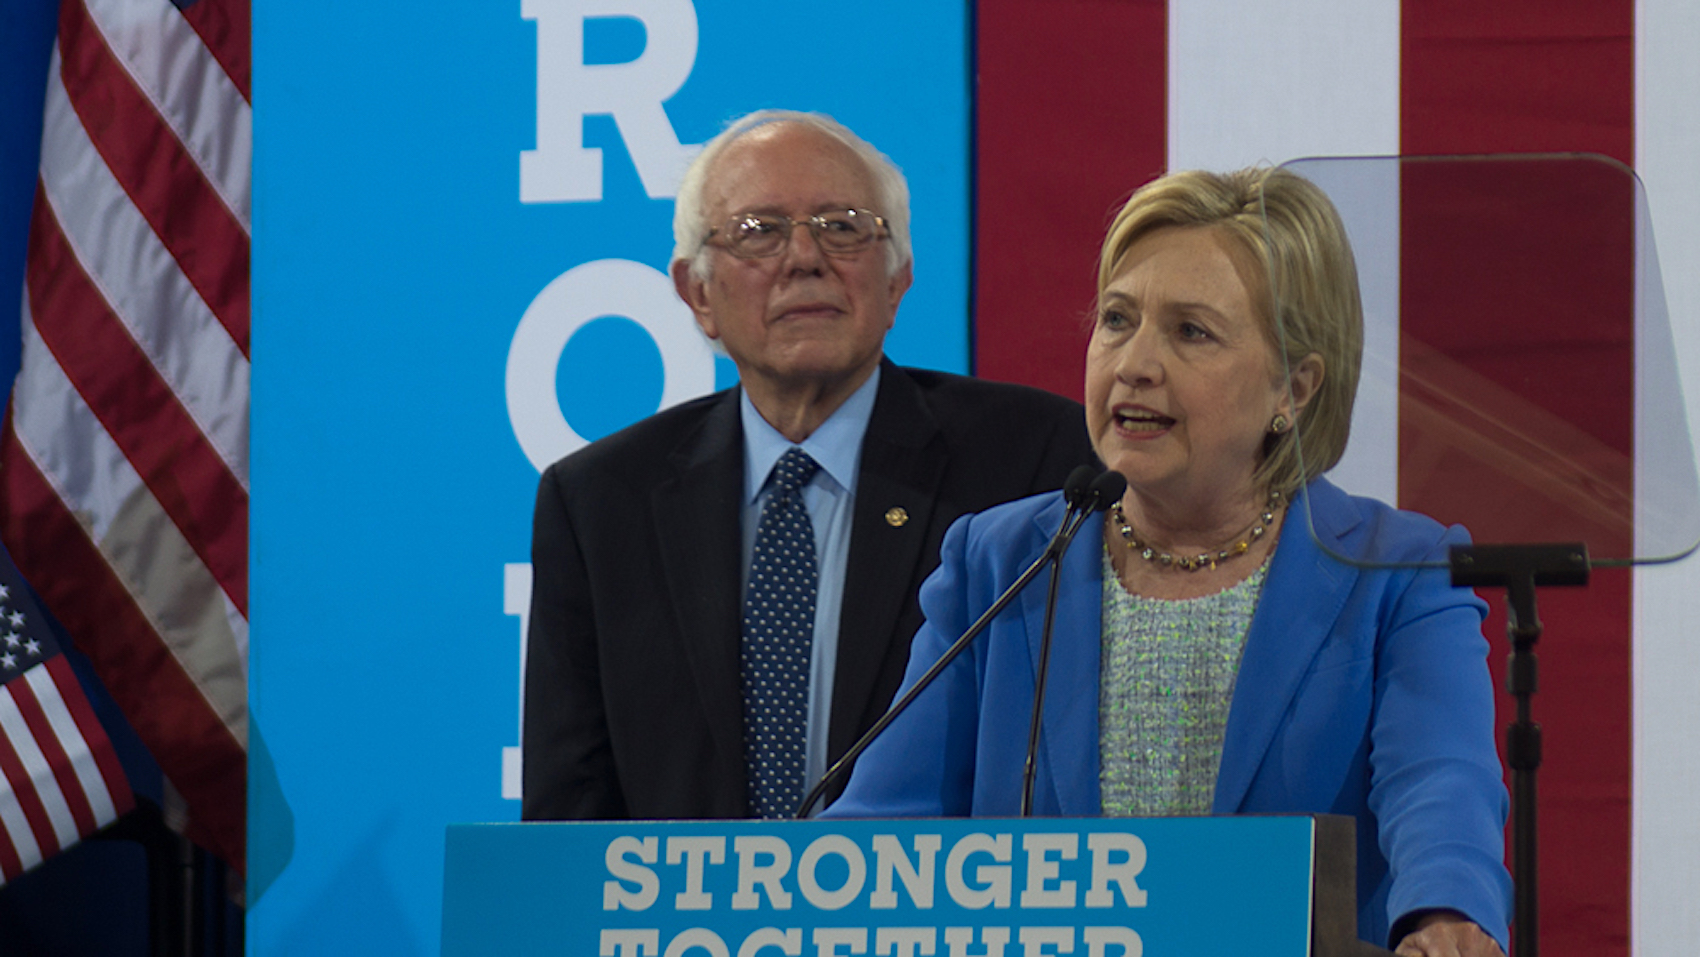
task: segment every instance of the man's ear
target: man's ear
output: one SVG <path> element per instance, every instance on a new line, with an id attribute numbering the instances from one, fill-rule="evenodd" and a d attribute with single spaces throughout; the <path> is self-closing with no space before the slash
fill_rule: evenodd
<path id="1" fill-rule="evenodd" d="M 893 272 L 888 282 L 888 297 L 891 315 L 891 320 L 887 327 L 894 323 L 897 310 L 901 300 L 912 284 L 913 280 L 912 261 L 905 263 Z"/>
<path id="2" fill-rule="evenodd" d="M 706 293 L 706 283 L 692 274 L 690 260 L 678 259 L 671 264 L 670 270 L 676 293 L 690 308 L 699 327 L 708 339 L 718 339 L 718 331 Z"/>
<path id="3" fill-rule="evenodd" d="M 1291 421 L 1297 421 L 1298 415 L 1319 390 L 1325 375 L 1325 364 L 1319 353 L 1312 352 L 1299 361 L 1290 371 L 1288 377 L 1288 388 L 1280 399 L 1280 405 L 1286 407 L 1279 410 Z"/>

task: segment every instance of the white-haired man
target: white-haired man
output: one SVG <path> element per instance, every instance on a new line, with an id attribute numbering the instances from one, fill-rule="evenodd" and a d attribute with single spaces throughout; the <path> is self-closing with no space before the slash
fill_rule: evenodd
<path id="1" fill-rule="evenodd" d="M 963 513 L 1059 486 L 1074 467 L 1093 460 L 1078 404 L 1037 390 L 897 367 L 883 357 L 883 341 L 912 278 L 907 187 L 900 171 L 881 153 L 827 116 L 765 110 L 738 120 L 705 147 L 686 174 L 677 200 L 672 277 L 705 335 L 723 347 L 738 367 L 741 386 L 664 411 L 553 464 L 540 481 L 533 533 L 534 582 L 526 674 L 523 814 L 527 819 L 789 816 L 803 792 L 884 711 L 901 679 L 920 616 L 916 598 L 947 526 Z"/>

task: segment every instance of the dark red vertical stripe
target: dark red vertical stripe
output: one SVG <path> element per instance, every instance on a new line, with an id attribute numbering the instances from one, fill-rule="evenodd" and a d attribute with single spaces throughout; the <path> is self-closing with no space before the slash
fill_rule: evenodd
<path id="1" fill-rule="evenodd" d="M 1633 153 L 1633 72 L 1634 0 L 1507 0 L 1490 4 L 1465 0 L 1406 0 L 1402 7 L 1402 152 L 1427 154 L 1446 153 L 1583 151 L 1603 153 L 1628 164 Z"/>
<path id="2" fill-rule="evenodd" d="M 978 376 L 1033 385 L 1080 398 L 1088 316 L 1094 304 L 1097 249 L 1113 212 L 1133 189 L 1163 172 L 1166 160 L 1167 8 L 1163 0 L 1057 0 L 1040 5 L 1014 0 L 980 0 L 976 6 L 974 363 Z"/>
<path id="3" fill-rule="evenodd" d="M 1538 174 L 1504 168 L 1463 177 L 1408 166 L 1403 185 L 1402 313 L 1408 356 L 1439 356 L 1577 432 L 1576 448 L 1592 448 L 1602 498 L 1622 503 L 1632 491 L 1632 284 L 1627 190 L 1578 165 L 1570 174 L 1548 172 L 1547 195 L 1499 177 Z M 1592 151 L 1630 163 L 1633 143 L 1633 0 L 1518 0 L 1489 4 L 1408 0 L 1403 4 L 1402 151 L 1408 154 Z M 1534 709 L 1547 737 L 1540 795 L 1541 948 L 1547 957 L 1595 957 L 1628 953 L 1630 814 L 1630 581 L 1622 572 L 1597 572 L 1586 590 L 1548 589 L 1541 593 L 1541 683 Z M 1507 495 L 1498 467 L 1436 440 L 1413 393 L 1401 399 L 1401 505 L 1486 528 L 1511 527 L 1492 512 L 1495 507 L 1533 519 L 1517 532 L 1581 528 L 1595 554 L 1627 551 L 1629 530 L 1609 513 L 1568 507 L 1525 472 L 1526 484 Z M 1502 596 L 1486 626 L 1501 677 L 1505 625 Z M 1464 224 L 1459 210 L 1498 197 L 1500 219 Z M 1408 381 L 1424 371 L 1402 359 Z M 1509 720 L 1510 699 L 1502 697 L 1501 722 Z M 1453 468 L 1449 481 L 1424 482 Z"/>

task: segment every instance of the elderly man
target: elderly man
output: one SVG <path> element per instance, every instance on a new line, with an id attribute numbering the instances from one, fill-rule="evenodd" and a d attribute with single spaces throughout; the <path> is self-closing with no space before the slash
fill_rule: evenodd
<path id="1" fill-rule="evenodd" d="M 882 713 L 899 683 L 920 617 L 916 597 L 948 525 L 963 513 L 1059 486 L 1075 466 L 1092 460 L 1079 405 L 1036 390 L 893 366 L 881 350 L 912 277 L 907 186 L 899 169 L 874 148 L 826 116 L 766 110 L 738 120 L 705 147 L 683 179 L 677 202 L 672 277 L 704 334 L 724 347 L 739 369 L 741 386 L 666 410 L 555 463 L 540 480 L 533 534 L 534 581 L 526 671 L 523 815 L 528 819 L 789 817 L 804 790 Z"/>

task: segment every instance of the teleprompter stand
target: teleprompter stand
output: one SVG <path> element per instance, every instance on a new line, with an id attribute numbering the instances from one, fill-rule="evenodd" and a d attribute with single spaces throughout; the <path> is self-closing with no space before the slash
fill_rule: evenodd
<path id="1" fill-rule="evenodd" d="M 1506 588 L 1508 632 L 1512 647 L 1507 668 L 1507 691 L 1516 698 L 1516 720 L 1506 729 L 1506 758 L 1513 772 L 1513 871 L 1515 898 L 1512 957 L 1538 957 L 1537 834 L 1537 774 L 1542 758 L 1541 728 L 1532 718 L 1532 698 L 1538 686 L 1538 661 L 1533 649 L 1543 630 L 1536 611 L 1536 588 L 1540 586 L 1582 586 L 1588 583 L 1590 567 L 1586 546 L 1580 543 L 1559 544 L 1454 546 L 1448 554 L 1453 586 Z"/>

